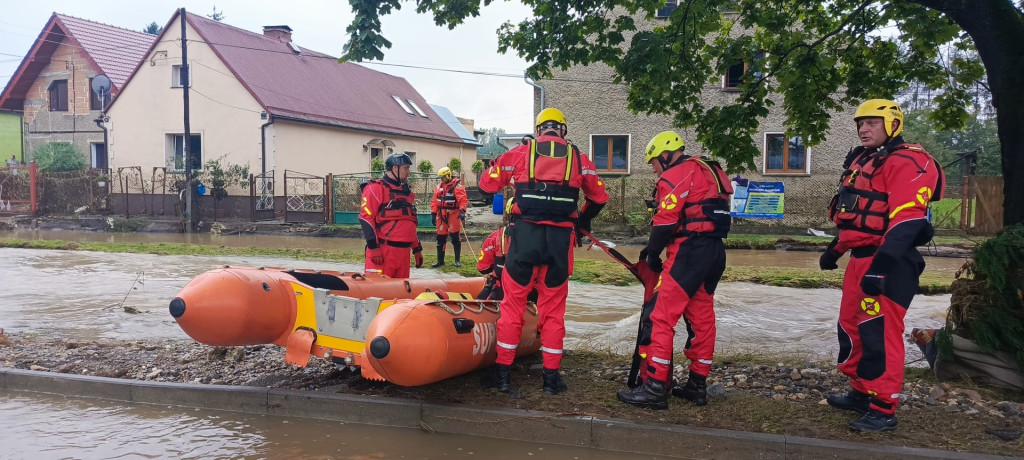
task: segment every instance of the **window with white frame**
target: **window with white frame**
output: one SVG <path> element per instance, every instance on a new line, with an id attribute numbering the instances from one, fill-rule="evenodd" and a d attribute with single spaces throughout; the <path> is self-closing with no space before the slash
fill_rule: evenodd
<path id="1" fill-rule="evenodd" d="M 723 79 L 723 89 L 738 89 L 742 83 L 744 74 L 748 71 L 753 63 L 756 67 L 760 66 L 764 58 L 764 52 L 755 53 L 752 63 L 746 62 L 736 64 L 729 67 Z M 759 71 L 753 73 L 754 78 L 759 79 L 762 77 L 763 73 Z"/>
<path id="2" fill-rule="evenodd" d="M 664 7 L 660 8 L 656 11 L 656 18 L 665 18 L 669 17 L 672 13 L 678 6 L 678 0 L 667 0 Z"/>
<path id="3" fill-rule="evenodd" d="M 595 135 L 591 135 L 591 142 L 592 148 L 591 152 L 593 161 L 598 172 L 615 172 L 626 173 L 629 169 L 629 141 L 630 137 L 627 135 Z"/>
<path id="4" fill-rule="evenodd" d="M 398 104 L 407 114 L 412 116 L 415 115 L 414 113 L 405 102 L 400 97 L 396 96 L 392 96 L 393 98 Z"/>
<path id="5" fill-rule="evenodd" d="M 424 118 L 428 118 L 428 117 L 413 100 L 409 99 L 407 99 L 408 104 L 415 110 L 418 115 Z"/>
<path id="6" fill-rule="evenodd" d="M 167 134 L 168 159 L 168 169 L 174 171 L 185 171 L 185 136 L 182 134 Z M 203 162 L 202 142 L 201 135 L 197 134 L 190 134 L 191 141 L 189 145 L 191 150 L 192 170 L 201 170 Z"/>
<path id="7" fill-rule="evenodd" d="M 90 166 L 95 169 L 108 169 L 108 158 L 105 144 L 101 143 L 90 143 Z"/>
<path id="8" fill-rule="evenodd" d="M 788 138 L 782 133 L 765 133 L 765 174 L 805 174 L 809 172 L 810 149 L 805 144 L 801 137 L 792 137 Z"/>
<path id="9" fill-rule="evenodd" d="M 171 86 L 175 88 L 179 88 L 183 86 L 182 83 L 183 82 L 182 75 L 182 65 L 171 65 Z M 191 68 L 185 68 L 188 72 L 188 86 L 191 87 L 193 82 Z"/>

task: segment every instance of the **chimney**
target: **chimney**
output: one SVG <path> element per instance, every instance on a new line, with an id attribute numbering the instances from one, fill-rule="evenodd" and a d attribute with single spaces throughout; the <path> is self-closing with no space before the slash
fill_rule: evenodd
<path id="1" fill-rule="evenodd" d="M 275 25 L 273 26 L 264 26 L 263 31 L 264 36 L 276 39 L 287 43 L 291 42 L 292 29 L 286 25 Z"/>

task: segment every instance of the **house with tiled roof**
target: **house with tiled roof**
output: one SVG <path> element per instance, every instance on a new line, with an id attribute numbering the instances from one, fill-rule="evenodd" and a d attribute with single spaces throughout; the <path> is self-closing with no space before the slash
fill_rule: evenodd
<path id="1" fill-rule="evenodd" d="M 0 110 L 22 115 L 25 149 L 28 154 L 42 144 L 58 141 L 70 142 L 84 155 L 88 155 L 90 165 L 95 168 L 107 168 L 107 157 L 103 142 L 103 131 L 95 122 L 101 112 L 101 98 L 91 90 L 91 80 L 98 75 L 105 75 L 112 81 L 111 98 L 116 98 L 130 74 L 155 39 L 153 35 L 65 15 L 54 13 L 50 18 L 0 95 Z"/>
<path id="2" fill-rule="evenodd" d="M 189 82 L 182 81 L 180 9 L 171 17 L 160 36 L 134 70 L 119 98 L 109 107 L 111 165 L 117 168 L 138 167 L 147 175 L 155 168 L 174 173 L 184 170 L 183 85 L 188 85 L 192 166 L 201 169 L 208 161 L 247 166 L 254 173 L 272 172 L 278 184 L 286 171 L 319 176 L 370 171 L 371 161 L 397 151 L 410 154 L 416 164 L 425 159 L 435 165 L 447 163 L 451 158 L 473 158 L 477 142 L 455 133 L 449 123 L 405 80 L 296 45 L 289 26 L 266 26 L 261 35 L 193 14 L 185 13 Z M 275 192 L 280 197 L 284 191 L 279 185 Z"/>

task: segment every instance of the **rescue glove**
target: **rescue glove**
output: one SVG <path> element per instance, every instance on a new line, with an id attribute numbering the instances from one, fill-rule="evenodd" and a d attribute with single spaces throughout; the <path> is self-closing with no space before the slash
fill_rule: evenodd
<path id="1" fill-rule="evenodd" d="M 819 260 L 819 266 L 821 270 L 834 270 L 838 268 L 837 262 L 843 255 L 834 249 L 838 243 L 838 236 L 828 245 Z"/>
<path id="2" fill-rule="evenodd" d="M 861 281 L 860 286 L 862 290 L 865 294 L 875 296 L 884 294 L 886 284 L 886 277 L 890 268 L 897 262 L 894 258 L 883 252 L 877 252 L 868 270 Z"/>
<path id="3" fill-rule="evenodd" d="M 459 215 L 459 220 L 463 222 L 464 224 L 466 216 L 466 211 L 464 210 L 460 210 Z"/>
<path id="4" fill-rule="evenodd" d="M 431 216 L 431 220 L 432 226 L 435 226 L 436 228 L 437 213 L 433 213 L 432 211 Z"/>
<path id="5" fill-rule="evenodd" d="M 379 267 L 383 265 L 384 261 L 383 250 L 379 247 L 375 248 L 370 248 L 368 251 L 370 258 L 370 260 L 374 265 Z"/>
<path id="6" fill-rule="evenodd" d="M 415 268 L 421 268 L 423 264 L 422 245 L 417 241 L 415 248 L 414 246 L 413 252 L 415 259 Z"/>

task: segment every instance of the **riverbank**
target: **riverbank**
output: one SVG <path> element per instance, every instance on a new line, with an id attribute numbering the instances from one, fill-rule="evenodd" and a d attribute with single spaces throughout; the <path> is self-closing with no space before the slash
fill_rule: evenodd
<path id="1" fill-rule="evenodd" d="M 709 379 L 710 405 L 698 408 L 675 398 L 667 411 L 647 411 L 626 406 L 615 399 L 615 391 L 624 387 L 629 357 L 579 350 L 568 353 L 562 364 L 570 389 L 554 398 L 541 392 L 539 355 L 519 360 L 514 367 L 512 398 L 481 385 L 489 373 L 480 371 L 422 387 L 405 387 L 366 381 L 347 368 L 340 368 L 321 359 L 311 359 L 308 367 L 301 370 L 285 364 L 281 346 L 209 347 L 188 340 L 78 342 L 37 335 L 19 334 L 4 336 L 0 331 L 0 367 L 141 381 L 246 386 L 302 390 L 319 393 L 391 397 L 457 406 L 536 410 L 562 415 L 597 417 L 813 438 L 945 450 L 951 452 L 1024 456 L 1024 443 L 1020 438 L 1024 423 L 1020 402 L 1024 394 L 1005 393 L 964 383 L 938 383 L 926 369 L 907 368 L 897 431 L 883 434 L 851 432 L 846 424 L 854 415 L 829 408 L 824 402 L 824 394 L 845 391 L 846 379 L 829 363 L 806 362 L 792 356 L 719 356 Z M 681 365 L 676 365 L 676 379 L 686 375 Z"/>

